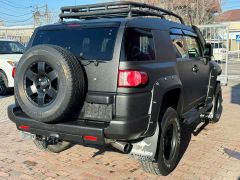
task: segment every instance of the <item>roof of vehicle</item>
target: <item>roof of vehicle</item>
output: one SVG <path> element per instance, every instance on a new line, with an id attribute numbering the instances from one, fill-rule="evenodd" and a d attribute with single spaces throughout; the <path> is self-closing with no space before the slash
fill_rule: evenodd
<path id="1" fill-rule="evenodd" d="M 59 28 L 59 27 L 77 24 L 82 25 L 84 25 L 89 26 L 87 25 L 96 26 L 110 26 L 114 26 L 114 24 L 117 24 L 128 27 L 144 28 L 153 29 L 164 30 L 168 30 L 172 28 L 179 28 L 191 31 L 193 31 L 191 27 L 178 23 L 164 19 L 151 17 L 134 17 L 132 18 L 109 18 L 91 19 L 83 20 L 71 21 L 49 25 L 43 26 L 39 28 L 44 30 L 51 29 Z M 73 27 L 75 26 L 70 26 Z"/>

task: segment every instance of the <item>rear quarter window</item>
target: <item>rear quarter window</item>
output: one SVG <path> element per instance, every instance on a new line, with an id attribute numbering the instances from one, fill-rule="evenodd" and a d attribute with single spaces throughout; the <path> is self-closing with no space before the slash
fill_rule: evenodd
<path id="1" fill-rule="evenodd" d="M 153 37 L 151 30 L 144 29 L 128 28 L 127 28 L 124 35 L 124 38 L 122 46 L 121 56 L 121 60 L 124 61 L 148 61 L 155 60 L 155 49 Z"/>

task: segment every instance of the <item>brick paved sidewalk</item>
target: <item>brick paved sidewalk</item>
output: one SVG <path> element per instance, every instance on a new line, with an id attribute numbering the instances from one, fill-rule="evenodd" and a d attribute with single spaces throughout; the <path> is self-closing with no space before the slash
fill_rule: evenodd
<path id="1" fill-rule="evenodd" d="M 224 87 L 223 95 L 224 97 L 224 112 L 220 122 L 216 124 L 208 124 L 202 131 L 191 134 L 190 128 L 185 128 L 184 133 L 184 145 L 182 149 L 183 156 L 176 170 L 169 176 L 165 178 L 148 174 L 141 170 L 137 162 L 126 155 L 119 153 L 111 148 L 93 148 L 77 145 L 66 151 L 59 154 L 51 154 L 39 151 L 30 140 L 23 140 L 17 131 L 14 124 L 7 119 L 6 107 L 13 102 L 13 97 L 0 98 L 0 120 L 1 124 L 0 141 L 0 179 L 83 179 L 166 179 L 216 179 L 237 180 L 240 176 L 240 86 L 235 86 L 231 87 Z"/>

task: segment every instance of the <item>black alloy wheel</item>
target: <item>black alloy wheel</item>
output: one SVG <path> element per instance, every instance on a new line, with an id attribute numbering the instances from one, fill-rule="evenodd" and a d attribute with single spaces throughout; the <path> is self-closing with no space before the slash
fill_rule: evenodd
<path id="1" fill-rule="evenodd" d="M 53 68 L 51 65 L 43 61 L 39 61 L 39 62 L 33 64 L 29 67 L 25 73 L 25 77 L 24 88 L 26 95 L 31 102 L 39 107 L 43 107 L 47 106 L 53 102 L 56 98 L 58 94 L 59 85 L 58 81 L 58 74 Z"/>
<path id="2" fill-rule="evenodd" d="M 168 161 L 172 159 L 174 154 L 176 151 L 177 143 L 176 143 L 178 135 L 177 136 L 178 131 L 177 133 L 177 128 L 174 127 L 174 124 L 171 124 L 168 126 L 163 139 L 163 152 L 164 158 L 167 162 Z"/>

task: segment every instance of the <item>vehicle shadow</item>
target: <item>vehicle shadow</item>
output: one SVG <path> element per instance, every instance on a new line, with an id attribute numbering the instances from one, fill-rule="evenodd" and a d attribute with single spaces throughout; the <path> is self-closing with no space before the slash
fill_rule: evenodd
<path id="1" fill-rule="evenodd" d="M 231 102 L 232 104 L 236 104 L 240 105 L 240 84 L 235 84 L 237 85 L 233 85 L 231 88 Z"/>
<path id="2" fill-rule="evenodd" d="M 95 145 L 85 144 L 84 146 L 96 149 L 98 150 L 95 152 L 94 153 L 92 156 L 92 158 L 93 158 L 99 155 L 104 155 L 105 152 L 116 152 L 120 153 L 122 152 L 116 149 L 110 145 L 101 145 L 103 146 Z M 80 143 L 79 145 L 81 145 Z"/>
<path id="3" fill-rule="evenodd" d="M 235 159 L 240 160 L 240 152 L 236 151 L 226 148 L 224 148 L 224 152 L 230 157 L 235 158 Z"/>

